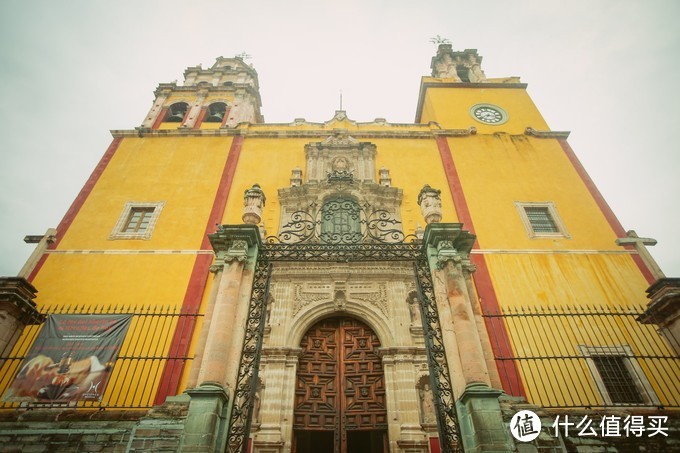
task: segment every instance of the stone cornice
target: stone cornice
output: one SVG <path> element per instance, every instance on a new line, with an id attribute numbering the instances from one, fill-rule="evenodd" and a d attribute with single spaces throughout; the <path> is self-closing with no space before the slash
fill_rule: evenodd
<path id="1" fill-rule="evenodd" d="M 260 107 L 261 105 L 261 99 L 259 91 L 249 84 L 235 83 L 228 85 L 212 86 L 214 85 L 199 85 L 179 86 L 174 83 L 159 84 L 153 94 L 157 96 L 162 93 L 169 95 L 176 93 L 182 94 L 191 93 L 198 93 L 198 91 L 206 91 L 209 93 L 222 93 L 226 92 L 235 93 L 239 91 L 243 91 L 247 92 L 252 96 L 256 98 Z"/>
<path id="2" fill-rule="evenodd" d="M 570 135 L 570 131 L 540 131 L 535 129 L 531 127 L 527 127 L 525 130 L 525 135 L 532 136 L 538 138 L 547 138 L 566 139 Z"/>
<path id="3" fill-rule="evenodd" d="M 237 128 L 204 129 L 206 130 L 185 128 L 154 130 L 146 128 L 137 128 L 133 130 L 111 130 L 110 132 L 114 138 L 133 137 L 164 137 L 173 136 L 190 137 L 240 136 L 256 138 L 269 138 L 273 139 L 292 138 L 324 139 L 333 134 L 333 130 L 263 130 L 251 129 L 249 123 L 241 123 Z M 427 131 L 381 130 L 352 130 L 351 135 L 355 138 L 377 139 L 384 138 L 419 139 L 433 139 L 440 136 L 447 137 L 466 137 L 476 134 L 476 130 L 473 126 L 467 129 L 435 129 Z M 285 127 L 291 125 L 281 124 Z"/>

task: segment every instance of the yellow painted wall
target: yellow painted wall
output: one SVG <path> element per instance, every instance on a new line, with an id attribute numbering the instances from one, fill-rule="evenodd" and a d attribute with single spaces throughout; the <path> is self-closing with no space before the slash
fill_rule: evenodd
<path id="1" fill-rule="evenodd" d="M 495 248 L 554 249 L 558 250 L 577 249 L 622 250 L 615 243 L 616 236 L 578 174 L 569 161 L 558 142 L 553 139 L 538 139 L 522 135 L 494 134 L 479 134 L 474 136 L 449 139 L 449 145 L 464 192 L 481 248 Z M 571 238 L 529 238 L 518 211 L 515 202 L 553 202 Z"/>
<path id="2" fill-rule="evenodd" d="M 59 245 L 59 250 L 78 249 L 109 249 L 160 250 L 198 249 L 202 241 L 207 221 L 232 141 L 230 137 L 145 137 L 143 138 L 124 138 L 118 149 Z M 108 240 L 109 236 L 127 201 L 144 202 L 166 201 L 151 240 Z"/>
<path id="3" fill-rule="evenodd" d="M 435 86 L 427 87 L 420 122 L 425 123 L 435 121 L 445 128 L 462 129 L 474 126 L 480 134 L 503 132 L 514 134 L 523 134 L 527 126 L 540 130 L 547 130 L 548 126 L 524 88 L 484 88 L 440 87 Z M 509 121 L 500 125 L 489 125 L 475 120 L 470 113 L 470 108 L 475 105 L 484 103 L 497 105 L 507 112 Z M 435 79 L 424 78 L 422 82 L 431 82 Z"/>

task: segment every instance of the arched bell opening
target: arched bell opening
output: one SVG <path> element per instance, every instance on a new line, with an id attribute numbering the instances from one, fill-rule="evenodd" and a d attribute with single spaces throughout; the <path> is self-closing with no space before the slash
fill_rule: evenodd
<path id="1" fill-rule="evenodd" d="M 388 452 L 387 427 L 388 423 L 384 372 L 381 358 L 378 351 L 381 345 L 378 337 L 369 326 L 355 318 L 344 316 L 321 319 L 309 328 L 300 342 L 301 350 L 296 378 L 293 425 L 293 453 L 303 453 L 325 451 L 363 453 Z"/>
<path id="2" fill-rule="evenodd" d="M 223 102 L 214 102 L 208 106 L 208 109 L 206 117 L 205 122 L 216 123 L 222 123 L 225 117 L 227 109 L 227 104 Z"/>
<path id="3" fill-rule="evenodd" d="M 186 102 L 178 102 L 171 105 L 168 110 L 168 113 L 165 119 L 165 122 L 174 122 L 181 123 L 184 119 L 188 110 L 189 106 Z"/>

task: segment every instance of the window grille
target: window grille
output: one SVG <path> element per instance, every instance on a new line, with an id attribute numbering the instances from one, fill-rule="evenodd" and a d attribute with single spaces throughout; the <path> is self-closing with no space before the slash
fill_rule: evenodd
<path id="1" fill-rule="evenodd" d="M 628 360 L 625 356 L 607 355 L 602 355 L 591 357 L 599 373 L 605 388 L 613 404 L 627 403 L 638 404 L 643 403 L 643 399 L 627 366 L 626 361 Z"/>
<path id="2" fill-rule="evenodd" d="M 360 242 L 362 238 L 361 227 L 361 210 L 359 206 L 355 201 L 347 199 L 333 199 L 325 202 L 322 209 L 322 214 L 321 233 L 320 238 L 322 243 L 334 244 L 335 243 L 356 243 Z"/>
<path id="3" fill-rule="evenodd" d="M 539 233 L 558 233 L 559 231 L 547 207 L 525 207 L 525 211 L 534 232 Z"/>
<path id="4" fill-rule="evenodd" d="M 522 221 L 530 238 L 535 238 L 548 237 L 553 238 L 558 237 L 571 238 L 567 231 L 565 225 L 562 221 L 553 202 L 547 202 L 514 202 L 517 208 Z"/>

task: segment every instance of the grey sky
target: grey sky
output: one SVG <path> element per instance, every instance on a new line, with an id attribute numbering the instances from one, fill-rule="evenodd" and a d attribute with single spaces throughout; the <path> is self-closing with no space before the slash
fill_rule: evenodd
<path id="1" fill-rule="evenodd" d="M 57 225 L 112 139 L 108 129 L 131 129 L 140 124 L 151 105 L 156 84 L 182 78 L 183 69 L 200 63 L 209 67 L 217 56 L 231 56 L 246 51 L 259 74 L 265 119 L 269 122 L 289 122 L 300 116 L 312 121 L 329 120 L 338 106 L 338 91 L 343 90 L 343 105 L 350 118 L 365 122 L 381 116 L 392 122 L 413 122 L 421 75 L 427 75 L 435 47 L 428 39 L 438 34 L 451 40 L 455 49 L 477 48 L 484 59 L 482 66 L 488 77 L 519 75 L 553 130 L 571 130 L 570 143 L 625 228 L 660 241 L 651 251 L 668 276 L 680 276 L 680 246 L 678 198 L 680 194 L 678 140 L 674 132 L 680 122 L 679 104 L 680 38 L 676 22 L 680 17 L 680 3 L 672 0 L 622 1 L 393 1 L 169 1 L 4 1 L 0 1 L 0 230 L 0 275 L 15 275 L 33 248 L 21 242 L 24 234 L 39 234 Z"/>

